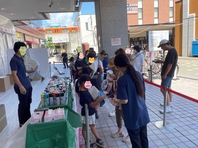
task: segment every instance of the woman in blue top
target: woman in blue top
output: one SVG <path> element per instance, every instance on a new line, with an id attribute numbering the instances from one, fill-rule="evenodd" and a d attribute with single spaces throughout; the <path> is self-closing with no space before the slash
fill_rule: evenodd
<path id="1" fill-rule="evenodd" d="M 115 57 L 114 62 L 114 63 L 118 70 L 122 71 L 124 74 L 119 79 L 117 83 L 118 83 L 117 94 L 117 98 L 114 98 L 114 102 L 122 104 L 123 117 L 131 142 L 133 148 L 148 148 L 147 127 L 147 125 L 150 121 L 144 97 L 145 96 L 143 80 L 142 75 L 134 69 L 132 65 L 130 63 L 126 55 L 122 54 L 120 54 Z"/>

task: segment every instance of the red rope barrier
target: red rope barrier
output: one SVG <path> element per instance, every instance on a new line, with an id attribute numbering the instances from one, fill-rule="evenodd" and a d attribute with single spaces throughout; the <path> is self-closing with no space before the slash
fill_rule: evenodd
<path id="1" fill-rule="evenodd" d="M 167 90 L 177 95 L 189 100 L 194 102 L 198 103 L 198 100 L 194 98 L 188 96 L 176 91 L 172 90 L 169 88 L 167 88 Z M 144 81 L 147 83 L 153 85 L 160 88 L 163 88 L 163 86 L 157 84 L 149 81 L 147 80 Z"/>

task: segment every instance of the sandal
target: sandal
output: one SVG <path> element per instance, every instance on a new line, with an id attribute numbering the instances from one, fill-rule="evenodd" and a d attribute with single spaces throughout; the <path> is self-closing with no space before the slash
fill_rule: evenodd
<path id="1" fill-rule="evenodd" d="M 124 137 L 124 134 L 122 132 L 118 132 L 114 134 L 112 134 L 112 138 L 123 137 Z"/>
<path id="2" fill-rule="evenodd" d="M 102 148 L 104 148 L 105 147 L 103 141 L 102 140 L 98 138 L 96 141 L 96 145 Z"/>
<path id="3" fill-rule="evenodd" d="M 129 142 L 130 142 L 130 137 L 127 135 L 123 140 L 122 138 L 122 142 L 126 143 Z"/>

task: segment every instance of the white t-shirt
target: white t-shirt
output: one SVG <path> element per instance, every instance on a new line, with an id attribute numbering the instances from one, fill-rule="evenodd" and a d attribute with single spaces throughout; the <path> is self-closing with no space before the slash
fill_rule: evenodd
<path id="1" fill-rule="evenodd" d="M 132 64 L 136 71 L 142 72 L 140 70 L 141 68 L 144 64 L 144 55 L 142 51 L 138 52 L 140 53 L 132 54 Z"/>
<path id="2" fill-rule="evenodd" d="M 26 67 L 27 70 L 34 69 L 38 66 L 40 65 L 37 60 L 34 59 L 26 55 L 24 58 L 24 63 Z"/>
<path id="3" fill-rule="evenodd" d="M 95 59 L 94 63 L 91 64 L 90 67 L 91 68 L 93 69 L 94 73 L 96 73 L 98 68 L 98 66 L 99 64 L 102 68 L 102 72 L 103 70 L 103 65 L 101 61 L 102 60 Z"/>

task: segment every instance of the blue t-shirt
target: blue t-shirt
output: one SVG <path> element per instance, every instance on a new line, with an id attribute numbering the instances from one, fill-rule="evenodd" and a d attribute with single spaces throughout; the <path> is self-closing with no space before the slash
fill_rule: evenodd
<path id="1" fill-rule="evenodd" d="M 26 88 L 32 87 L 31 86 L 31 84 L 28 76 L 26 76 L 26 69 L 24 64 L 24 60 L 16 55 L 14 55 L 10 61 L 10 65 L 11 71 L 17 71 L 17 75 L 22 85 Z M 16 88 L 19 86 L 15 84 L 14 83 L 14 87 Z"/>
<path id="2" fill-rule="evenodd" d="M 103 64 L 103 68 L 106 69 L 108 68 L 109 58 L 110 57 L 105 57 L 102 62 Z"/>
<path id="3" fill-rule="evenodd" d="M 127 100 L 128 100 L 128 103 L 126 104 L 122 104 L 123 117 L 125 124 L 126 128 L 132 130 L 138 129 L 140 127 L 144 126 L 150 122 L 150 121 L 147 109 L 144 98 L 140 97 L 137 92 L 133 81 L 128 73 L 125 73 L 124 75 L 120 77 L 118 81 L 117 96 L 118 99 Z"/>
<path id="4" fill-rule="evenodd" d="M 94 100 L 88 90 L 84 91 L 79 91 L 80 105 L 82 106 L 81 113 L 82 116 L 85 116 L 85 104 L 89 105 L 88 106 L 89 112 L 89 116 L 93 115 L 96 111 L 94 107 L 93 109 L 90 105 L 90 103 L 94 102 Z"/>

